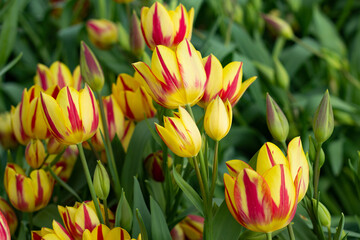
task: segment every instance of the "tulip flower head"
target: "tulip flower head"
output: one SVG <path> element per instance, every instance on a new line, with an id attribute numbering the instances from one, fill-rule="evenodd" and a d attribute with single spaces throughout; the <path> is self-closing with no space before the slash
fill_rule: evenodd
<path id="1" fill-rule="evenodd" d="M 234 218 L 242 225 L 252 231 L 269 233 L 282 228 L 289 224 L 293 218 L 296 211 L 297 203 L 305 196 L 309 181 L 309 167 L 304 153 L 302 147 L 300 138 L 296 137 L 290 142 L 288 148 L 288 157 L 286 158 L 278 147 L 271 143 L 265 143 L 258 153 L 256 171 L 251 168 L 248 164 L 239 160 L 231 160 L 226 163 L 230 174 L 224 174 L 225 192 L 225 198 L 229 209 Z"/>
<path id="2" fill-rule="evenodd" d="M 137 56 L 141 56 L 145 48 L 145 43 L 144 38 L 141 31 L 141 27 L 139 19 L 135 11 L 133 11 L 130 24 L 130 47 L 132 52 Z"/>
<path id="3" fill-rule="evenodd" d="M 89 38 L 92 43 L 96 46 L 101 49 L 107 49 L 111 47 L 118 39 L 118 33 L 116 25 L 112 22 L 108 20 L 104 19 L 91 19 L 86 23 L 86 27 Z"/>
<path id="4" fill-rule="evenodd" d="M 197 155 L 201 148 L 201 136 L 196 124 L 188 112 L 183 108 L 179 106 L 178 112 L 174 113 L 175 117 L 164 117 L 164 128 L 156 123 L 156 129 L 159 135 L 172 152 L 181 157 L 193 157 Z"/>
<path id="5" fill-rule="evenodd" d="M 128 119 L 139 121 L 143 120 L 145 118 L 151 118 L 155 116 L 156 110 L 153 105 L 151 96 L 147 92 L 142 84 L 140 75 L 136 72 L 133 77 L 127 74 L 119 74 L 116 84 L 113 84 L 112 89 L 113 95 L 117 101 L 122 111 Z"/>
<path id="6" fill-rule="evenodd" d="M 208 136 L 217 141 L 219 141 L 226 136 L 229 131 L 231 127 L 232 121 L 232 108 L 228 99 L 225 103 L 218 97 L 209 103 L 206 109 L 204 120 L 204 127 L 206 132 Z"/>
<path id="7" fill-rule="evenodd" d="M 146 43 L 152 51 L 157 45 L 163 45 L 172 48 L 176 47 L 178 44 L 186 38 L 190 40 L 191 39 L 193 22 L 194 16 L 194 10 L 192 7 L 188 13 L 185 7 L 181 4 L 173 11 L 167 11 L 165 7 L 159 2 L 155 2 L 150 8 L 144 6 L 141 11 L 141 29 Z"/>
<path id="8" fill-rule="evenodd" d="M 7 223 L 7 221 L 5 217 L 0 210 L 0 239 L 5 240 L 11 240 L 11 236 L 9 227 Z"/>
<path id="9" fill-rule="evenodd" d="M 38 139 L 32 139 L 28 144 L 25 150 L 25 158 L 27 162 L 32 168 L 36 169 L 40 167 L 43 163 L 45 159 L 46 155 L 44 146 L 42 142 Z"/>
<path id="10" fill-rule="evenodd" d="M 203 238 L 204 218 L 196 215 L 189 215 L 186 217 L 171 230 L 171 235 L 173 240 L 183 240 L 187 239 L 196 240 L 202 240 Z"/>
<path id="11" fill-rule="evenodd" d="M 48 175 L 43 169 L 34 170 L 30 173 L 30 177 L 27 177 L 23 169 L 17 165 L 13 163 L 8 163 L 5 172 L 4 183 L 7 194 L 12 205 L 17 209 L 24 212 L 33 212 L 45 207 L 48 203 L 51 197 L 53 189 L 54 183 L 53 178 Z"/>
<path id="12" fill-rule="evenodd" d="M 0 211 L 4 216 L 6 220 L 10 230 L 11 235 L 13 235 L 15 232 L 18 224 L 18 220 L 16 215 L 13 209 L 9 204 L 4 198 L 0 197 Z M 0 238 L 0 239 L 4 239 L 2 238 Z"/>
<path id="13" fill-rule="evenodd" d="M 229 101 L 233 107 L 239 100 L 250 85 L 255 81 L 256 77 L 252 77 L 242 83 L 243 72 L 242 65 L 243 67 L 243 62 L 232 62 L 227 65 L 223 68 L 219 60 L 215 56 L 211 54 L 203 59 L 203 62 L 206 74 L 206 86 L 204 94 L 202 98 L 198 103 L 201 107 L 205 108 L 210 102 L 218 96 L 224 101 L 229 100 Z"/>
<path id="14" fill-rule="evenodd" d="M 67 87 L 61 89 L 56 99 L 44 93 L 41 93 L 41 102 L 43 115 L 48 128 L 53 136 L 61 143 L 69 145 L 81 143 L 92 137 L 96 133 L 99 122 L 99 116 L 98 109 L 94 95 L 90 88 L 87 86 L 79 92 L 73 88 Z"/>
<path id="15" fill-rule="evenodd" d="M 169 48 L 164 46 L 157 46 L 154 51 L 152 56 L 151 67 L 141 61 L 133 64 L 134 69 L 139 73 L 146 83 L 147 90 L 154 100 L 159 104 L 167 108 L 174 109 L 180 106 L 197 104 L 196 103 L 203 97 L 206 80 L 205 72 L 200 55 L 189 41 L 186 39 L 180 43 L 175 50 Z"/>
<path id="16" fill-rule="evenodd" d="M 163 167 L 163 153 L 161 150 L 147 156 L 144 161 L 144 165 L 147 172 L 150 177 L 156 181 L 161 182 L 163 182 L 165 179 Z M 169 169 L 172 166 L 173 160 L 170 155 L 168 155 L 167 160 L 167 165 Z"/>

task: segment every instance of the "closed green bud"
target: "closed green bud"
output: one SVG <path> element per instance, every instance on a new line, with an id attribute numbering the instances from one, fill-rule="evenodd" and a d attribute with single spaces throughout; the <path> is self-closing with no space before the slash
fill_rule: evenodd
<path id="1" fill-rule="evenodd" d="M 132 209 L 131 209 L 129 204 L 126 198 L 125 193 L 124 191 L 123 191 L 117 207 L 115 221 L 115 227 L 121 227 L 128 231 L 131 231 L 133 219 Z"/>
<path id="2" fill-rule="evenodd" d="M 271 97 L 267 92 L 266 100 L 266 104 L 267 108 L 266 115 L 267 125 L 270 132 L 274 139 L 280 142 L 284 142 L 286 139 L 288 135 L 289 131 L 289 125 L 286 117 L 278 105 Z"/>
<path id="3" fill-rule="evenodd" d="M 321 225 L 326 227 L 330 227 L 331 223 L 331 215 L 327 208 L 319 201 L 318 204 L 318 215 Z M 316 207 L 317 200 L 316 199 L 312 199 L 313 203 L 313 206 Z"/>
<path id="4" fill-rule="evenodd" d="M 322 143 L 326 141 L 331 135 L 333 131 L 334 127 L 334 117 L 331 103 L 330 102 L 330 98 L 328 90 L 327 90 L 324 95 L 318 107 L 314 117 L 313 124 L 313 129 L 315 137 L 318 143 Z"/>
<path id="5" fill-rule="evenodd" d="M 287 39 L 293 39 L 294 35 L 291 26 L 286 22 L 280 18 L 279 17 L 267 14 L 262 14 L 263 19 L 265 20 L 270 29 L 279 35 Z"/>
<path id="6" fill-rule="evenodd" d="M 108 174 L 105 168 L 102 164 L 100 160 L 98 160 L 98 163 L 95 169 L 93 180 L 93 181 L 95 192 L 98 198 L 102 200 L 106 200 L 109 194 L 110 190 L 110 182 Z"/>
<path id="7" fill-rule="evenodd" d="M 275 74 L 275 78 L 278 85 L 279 86 L 285 90 L 289 88 L 290 79 L 288 74 L 285 68 L 279 60 L 278 58 L 274 58 Z"/>
<path id="8" fill-rule="evenodd" d="M 90 48 L 83 42 L 81 42 L 80 61 L 80 67 L 82 79 L 90 86 L 93 91 L 99 91 L 103 88 L 104 82 L 104 77 L 102 69 L 96 57 Z"/>

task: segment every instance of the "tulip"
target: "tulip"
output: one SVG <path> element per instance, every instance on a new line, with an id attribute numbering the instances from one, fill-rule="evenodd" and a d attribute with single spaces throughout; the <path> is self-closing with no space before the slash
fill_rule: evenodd
<path id="1" fill-rule="evenodd" d="M 18 142 L 15 136 L 14 131 L 12 124 L 11 118 L 11 114 L 10 112 L 0 113 L 0 123 L 1 121 L 0 128 L 0 145 L 5 149 L 13 148 L 17 146 Z"/>
<path id="2" fill-rule="evenodd" d="M 101 91 L 102 88 L 104 84 L 104 77 L 102 69 L 96 57 L 89 47 L 83 42 L 81 42 L 80 61 L 80 65 L 81 73 L 82 77 L 87 84 L 95 91 Z"/>
<path id="3" fill-rule="evenodd" d="M 229 100 L 229 101 L 233 107 L 236 104 L 242 96 L 248 87 L 255 81 L 256 77 L 252 77 L 242 83 L 243 70 L 242 68 L 243 62 L 232 62 L 227 65 L 223 68 L 219 60 L 215 56 L 211 54 L 203 59 L 203 62 L 207 78 L 206 82 L 206 86 L 204 94 L 202 98 L 198 103 L 201 107 L 205 108 L 210 102 L 218 96 L 224 101 Z"/>
<path id="4" fill-rule="evenodd" d="M 11 236 L 9 227 L 7 221 L 5 217 L 0 210 L 0 239 L 5 240 L 11 240 Z"/>
<path id="5" fill-rule="evenodd" d="M 287 159 L 277 146 L 271 143 L 265 143 L 259 151 L 257 159 L 256 171 L 251 168 L 248 164 L 239 160 L 234 160 L 226 162 L 230 175 L 224 174 L 225 192 L 225 197 L 228 208 L 235 219 L 242 225 L 252 231 L 270 233 L 284 227 L 290 223 L 294 216 L 298 202 L 304 197 L 307 189 L 309 178 L 309 167 L 304 153 L 302 147 L 300 138 L 296 137 L 289 143 Z"/>
<path id="6" fill-rule="evenodd" d="M 178 44 L 186 38 L 190 40 L 192 33 L 192 28 L 194 16 L 194 10 L 192 7 L 188 13 L 185 7 L 181 4 L 173 11 L 167 11 L 165 7 L 161 4 L 159 2 L 155 2 L 150 8 L 144 6 L 141 11 L 141 29 L 146 43 L 152 51 L 157 45 L 163 45 L 171 48 L 175 48 Z"/>
<path id="7" fill-rule="evenodd" d="M 165 181 L 164 180 L 163 160 L 163 153 L 161 150 L 147 156 L 144 161 L 145 168 L 149 176 L 156 181 L 161 182 Z M 170 155 L 168 155 L 167 162 L 167 166 L 170 168 L 172 165 L 173 160 L 172 159 Z"/>
<path id="8" fill-rule="evenodd" d="M 315 137 L 318 143 L 322 143 L 326 141 L 331 135 L 333 131 L 334 127 L 334 117 L 331 103 L 330 102 L 330 96 L 328 91 L 326 91 L 316 111 L 313 122 L 313 129 Z"/>
<path id="9" fill-rule="evenodd" d="M 124 127 L 124 132 L 123 136 L 120 139 L 121 142 L 125 152 L 127 152 L 128 147 L 133 133 L 134 133 L 135 127 L 135 123 L 133 121 L 129 120 L 125 120 Z"/>
<path id="10" fill-rule="evenodd" d="M 6 220 L 10 230 L 11 235 L 14 235 L 15 232 L 18 224 L 17 216 L 12 208 L 4 198 L 0 197 L 0 211 L 4 216 Z"/>
<path id="11" fill-rule="evenodd" d="M 74 207 L 66 207 L 58 206 L 58 210 L 61 217 L 63 221 L 65 226 L 64 230 L 65 230 L 76 240 L 81 238 L 85 230 L 87 229 L 91 231 L 100 224 L 100 222 L 96 214 L 94 204 L 91 200 L 90 202 L 78 203 L 80 202 L 75 203 Z M 110 227 L 114 225 L 114 215 L 108 208 L 109 219 L 110 223 Z M 104 212 L 104 207 L 100 204 L 101 209 L 103 217 L 105 217 Z"/>
<path id="12" fill-rule="evenodd" d="M 189 215 L 185 218 L 172 229 L 171 234 L 173 240 L 183 240 L 187 239 L 192 240 L 202 240 L 203 238 L 204 218 L 199 216 L 193 215 Z"/>
<path id="13" fill-rule="evenodd" d="M 204 91 L 206 80 L 205 72 L 200 55 L 189 41 L 190 40 L 183 40 L 177 47 L 175 51 L 165 46 L 157 46 L 154 51 L 152 56 L 151 67 L 142 62 L 138 62 L 133 65 L 135 69 L 141 76 L 147 84 L 146 87 L 148 92 L 157 103 L 167 108 L 173 109 L 179 106 L 190 105 L 194 105 L 202 98 Z"/>
<path id="14" fill-rule="evenodd" d="M 53 189 L 54 184 L 54 180 L 42 169 L 38 170 L 33 170 L 30 174 L 30 178 L 25 176 L 24 171 L 17 165 L 13 163 L 8 163 L 5 172 L 5 176 L 4 181 L 5 189 L 12 205 L 17 209 L 24 212 L 33 212 L 45 207 L 48 203 L 51 197 Z"/>
<path id="15" fill-rule="evenodd" d="M 133 221 L 133 212 L 128 202 L 124 191 L 123 191 L 120 198 L 117 208 L 117 212 L 120 211 L 119 224 L 126 230 L 131 230 Z"/>
<path id="16" fill-rule="evenodd" d="M 45 121 L 52 135 L 61 143 L 69 145 L 81 143 L 92 137 L 97 131 L 99 120 L 99 114 L 94 95 L 90 88 L 87 86 L 78 92 L 73 87 L 66 87 L 61 89 L 56 99 L 46 94 L 42 93 L 40 95 L 42 110 Z"/>
<path id="17" fill-rule="evenodd" d="M 86 23 L 86 27 L 89 38 L 92 43 L 97 47 L 101 49 L 107 49 L 111 47 L 118 39 L 118 34 L 116 25 L 112 22 L 108 20 L 104 19 L 91 19 Z"/>
<path id="18" fill-rule="evenodd" d="M 113 84 L 112 89 L 113 95 L 117 101 L 122 111 L 126 117 L 132 120 L 139 121 L 143 120 L 145 118 L 152 118 L 156 114 L 156 110 L 153 105 L 152 99 L 140 82 L 141 82 L 141 78 L 138 73 L 134 73 L 134 78 L 127 74 L 119 74 L 116 84 Z"/>
<path id="19" fill-rule="evenodd" d="M 25 150 L 25 158 L 27 162 L 32 168 L 36 169 L 40 167 L 43 163 L 45 159 L 46 155 L 44 146 L 42 142 L 41 141 L 37 139 L 32 139 L 28 144 Z"/>
<path id="20" fill-rule="evenodd" d="M 176 117 L 164 117 L 164 127 L 161 126 L 155 123 L 156 125 L 156 129 L 159 135 L 165 143 L 169 149 L 177 155 L 181 157 L 193 157 L 197 155 L 201 148 L 201 136 L 196 124 L 188 112 L 183 108 L 179 106 L 178 112 L 173 114 Z"/>
<path id="21" fill-rule="evenodd" d="M 93 180 L 96 196 L 102 200 L 106 200 L 109 194 L 110 190 L 110 181 L 109 176 L 104 166 L 102 165 L 100 160 L 98 160 L 98 163 L 95 169 Z"/>
<path id="22" fill-rule="evenodd" d="M 273 15 L 267 14 L 262 14 L 263 19 L 264 19 L 270 28 L 279 35 L 287 39 L 292 39 L 294 36 L 294 34 L 292 30 L 290 25 L 282 19 L 277 17 Z"/>
<path id="23" fill-rule="evenodd" d="M 145 43 L 144 38 L 141 32 L 141 28 L 139 19 L 134 10 L 131 18 L 130 33 L 130 47 L 132 52 L 137 56 L 141 56 L 143 52 L 145 47 Z"/>
<path id="24" fill-rule="evenodd" d="M 232 119 L 232 108 L 228 99 L 225 103 L 218 97 L 209 103 L 206 109 L 204 120 L 204 127 L 207 134 L 210 137 L 214 140 L 219 141 L 226 136 L 229 131 L 231 127 Z"/>
<path id="25" fill-rule="evenodd" d="M 266 115 L 267 125 L 270 132 L 274 139 L 280 142 L 284 142 L 286 139 L 288 135 L 289 131 L 289 125 L 286 117 L 279 106 L 278 105 L 271 97 L 267 92 L 266 100 L 266 104 L 267 108 Z"/>
<path id="26" fill-rule="evenodd" d="M 59 86 L 60 89 L 66 86 L 70 86 L 76 89 L 76 90 L 80 90 L 81 86 L 81 77 L 79 73 L 79 66 L 77 66 L 72 75 L 69 69 L 66 65 L 56 60 L 49 68 L 42 64 L 37 64 L 37 72 L 35 78 L 34 76 L 34 81 L 35 85 L 39 85 L 44 91 L 51 87 L 55 85 Z"/>

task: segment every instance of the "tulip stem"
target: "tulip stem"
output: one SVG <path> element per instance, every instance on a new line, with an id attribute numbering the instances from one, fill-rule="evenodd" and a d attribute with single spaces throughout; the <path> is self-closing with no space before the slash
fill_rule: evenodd
<path id="1" fill-rule="evenodd" d="M 70 187 L 72 186 L 70 186 L 59 177 L 56 174 L 51 168 L 52 167 L 47 166 L 46 169 L 47 170 L 48 170 L 54 179 L 65 189 L 74 196 L 77 200 L 77 201 L 82 202 L 82 199 L 80 197 L 73 188 Z"/>
<path id="2" fill-rule="evenodd" d="M 104 132 L 105 139 L 105 143 L 107 147 L 105 148 L 106 152 L 107 158 L 109 161 L 109 168 L 111 176 L 114 181 L 115 187 L 115 192 L 118 199 L 120 199 L 121 193 L 121 187 L 119 179 L 119 177 L 115 162 L 113 151 L 111 144 L 105 113 L 104 107 L 101 95 L 102 94 L 98 91 L 94 92 L 97 96 L 99 103 L 100 110 L 101 116 Z"/>
<path id="3" fill-rule="evenodd" d="M 288 231 L 290 239 L 291 240 L 295 240 L 295 237 L 292 225 L 291 221 L 287 226 Z"/>
<path id="4" fill-rule="evenodd" d="M 317 201 L 318 199 L 318 189 L 320 173 L 320 156 L 322 143 L 318 143 L 316 147 L 316 156 L 314 170 L 314 197 Z"/>
<path id="5" fill-rule="evenodd" d="M 102 19 L 106 19 L 106 1 L 102 0 L 98 0 L 99 14 L 99 18 Z"/>
<path id="6" fill-rule="evenodd" d="M 105 222 L 106 226 L 110 227 L 108 212 L 108 210 L 107 199 L 104 199 L 103 201 L 105 216 Z"/>
<path id="7" fill-rule="evenodd" d="M 271 233 L 266 233 L 266 236 L 267 240 L 271 240 L 272 238 L 272 233 L 270 232 Z"/>
<path id="8" fill-rule="evenodd" d="M 216 141 L 215 146 L 214 158 L 213 165 L 212 180 L 210 192 L 210 197 L 209 195 L 210 200 L 210 202 L 213 197 L 216 184 L 217 177 L 218 173 L 217 174 L 218 168 L 218 153 L 219 141 Z"/>
<path id="9" fill-rule="evenodd" d="M 206 212 L 206 194 L 202 178 L 200 172 L 197 159 L 196 157 L 193 157 L 194 166 L 197 178 L 198 178 L 200 188 L 203 199 L 204 207 L 204 212 Z"/>
<path id="10" fill-rule="evenodd" d="M 97 215 L 99 219 L 102 224 L 104 223 L 103 216 L 102 216 L 98 200 L 97 199 L 93 183 L 91 177 L 90 173 L 86 160 L 83 148 L 81 143 L 80 142 L 77 146 L 79 150 L 80 159 L 83 166 L 84 171 L 87 183 L 88 183 L 88 185 L 92 199 L 93 200 Z"/>
<path id="11" fill-rule="evenodd" d="M 163 154 L 162 158 L 163 158 L 162 166 L 164 174 L 165 179 L 164 186 L 165 190 L 166 206 L 166 214 L 168 217 L 169 212 L 171 209 L 171 194 L 170 189 L 171 183 L 170 174 L 167 162 L 168 162 L 168 149 L 165 143 L 163 141 L 162 146 Z"/>

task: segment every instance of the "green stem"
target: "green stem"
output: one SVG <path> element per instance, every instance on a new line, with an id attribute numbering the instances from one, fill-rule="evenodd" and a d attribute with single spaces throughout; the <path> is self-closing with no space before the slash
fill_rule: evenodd
<path id="1" fill-rule="evenodd" d="M 88 139 L 87 142 L 89 145 L 91 150 L 94 154 L 96 159 L 99 160 L 100 160 L 100 157 L 94 146 L 91 141 L 91 139 Z"/>
<path id="2" fill-rule="evenodd" d="M 163 155 L 163 161 L 162 166 L 164 174 L 165 182 L 164 180 L 164 184 L 166 204 L 166 216 L 169 216 L 171 208 L 171 189 L 170 191 L 171 186 L 170 171 L 167 164 L 168 160 L 168 149 L 165 143 L 163 141 L 162 145 Z"/>
<path id="3" fill-rule="evenodd" d="M 198 164 L 197 159 L 196 157 L 193 157 L 194 166 L 196 174 L 199 184 L 201 193 L 203 198 L 204 206 L 204 212 L 206 212 L 206 194 L 202 178 L 199 168 Z"/>
<path id="4" fill-rule="evenodd" d="M 99 219 L 102 224 L 104 223 L 103 216 L 102 216 L 98 200 L 97 199 L 95 191 L 93 184 L 88 166 L 86 160 L 83 148 L 81 143 L 80 142 L 77 146 L 79 150 L 79 153 L 81 161 L 84 171 L 86 179 L 90 192 L 92 199 L 93 200 L 97 215 Z"/>
<path id="5" fill-rule="evenodd" d="M 231 41 L 231 35 L 232 31 L 233 19 L 230 19 L 227 27 L 225 39 L 225 46 L 229 45 Z"/>
<path id="6" fill-rule="evenodd" d="M 107 157 L 109 161 L 109 168 L 111 176 L 114 181 L 115 187 L 115 192 L 118 199 L 120 198 L 121 194 L 121 187 L 118 173 L 115 162 L 113 151 L 111 144 L 105 113 L 104 107 L 100 91 L 96 91 L 96 93 L 99 103 L 101 117 L 103 125 L 105 139 L 105 143 L 107 147 L 105 148 Z"/>
<path id="7" fill-rule="evenodd" d="M 331 240 L 332 238 L 331 229 L 332 228 L 328 227 L 328 240 Z"/>
<path id="8" fill-rule="evenodd" d="M 274 45 L 272 56 L 275 58 L 278 58 L 280 54 L 280 53 L 282 50 L 286 41 L 286 39 L 285 38 L 280 36 L 281 37 L 278 37 L 275 43 L 275 47 Z"/>
<path id="9" fill-rule="evenodd" d="M 101 19 L 105 19 L 106 17 L 106 0 L 98 0 L 99 14 L 99 18 Z"/>
<path id="10" fill-rule="evenodd" d="M 215 146 L 214 159 L 213 164 L 212 181 L 211 185 L 209 198 L 212 199 L 213 197 L 216 184 L 217 177 L 218 173 L 217 174 L 218 168 L 218 153 L 219 141 L 216 141 Z"/>
<path id="11" fill-rule="evenodd" d="M 80 197 L 72 187 L 65 182 L 59 177 L 55 174 L 55 172 L 51 169 L 52 168 L 48 166 L 47 165 L 46 170 L 49 171 L 53 178 L 65 189 L 70 193 L 76 198 L 78 202 L 82 202 L 82 199 Z"/>
<path id="12" fill-rule="evenodd" d="M 104 199 L 103 201 L 105 216 L 105 222 L 106 226 L 110 227 L 108 212 L 108 210 L 107 199 Z"/>
<path id="13" fill-rule="evenodd" d="M 294 36 L 292 40 L 304 48 L 318 57 L 324 59 L 324 55 L 319 51 L 303 41 L 299 38 L 295 36 Z"/>
<path id="14" fill-rule="evenodd" d="M 320 173 L 320 156 L 322 143 L 318 143 L 316 147 L 316 156 L 314 170 L 314 197 L 317 201 L 318 199 L 318 188 Z"/>
<path id="15" fill-rule="evenodd" d="M 266 238 L 267 240 L 271 240 L 272 238 L 272 233 L 270 232 L 271 233 L 266 233 Z"/>
<path id="16" fill-rule="evenodd" d="M 281 144 L 285 152 L 286 155 L 287 152 L 287 146 L 285 141 L 282 141 Z"/>
<path id="17" fill-rule="evenodd" d="M 30 231 L 32 231 L 33 225 L 33 214 L 31 211 L 29 214 L 29 227 Z"/>
<path id="18" fill-rule="evenodd" d="M 290 239 L 291 240 L 295 240 L 295 237 L 292 225 L 292 223 L 289 223 L 287 226 L 288 231 Z"/>

